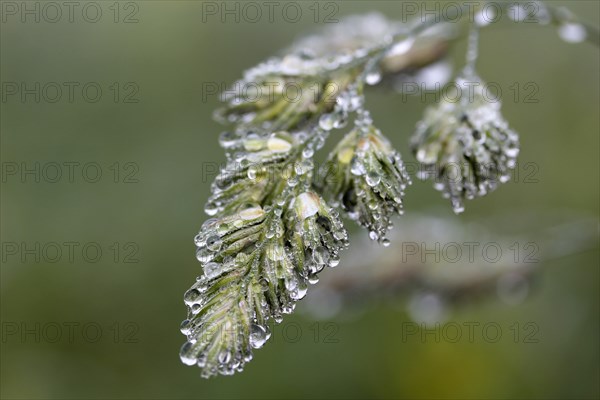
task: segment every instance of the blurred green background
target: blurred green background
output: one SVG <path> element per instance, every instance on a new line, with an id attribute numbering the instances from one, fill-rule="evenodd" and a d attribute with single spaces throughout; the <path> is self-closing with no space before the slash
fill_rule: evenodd
<path id="1" fill-rule="evenodd" d="M 31 15 L 23 23 L 2 1 L 1 50 L 1 154 L 3 175 L 1 197 L 2 266 L 1 271 L 1 398 L 157 398 L 595 398 L 599 397 L 599 303 L 598 248 L 545 262 L 536 289 L 525 303 L 512 307 L 493 300 L 455 310 L 452 321 L 497 322 L 506 333 L 497 344 L 478 339 L 456 343 L 399 339 L 402 323 L 410 320 L 399 304 L 379 304 L 357 317 L 327 319 L 337 325 L 336 344 L 315 337 L 314 320 L 301 314 L 287 317 L 303 330 L 299 341 L 285 340 L 276 329 L 272 342 L 259 351 L 243 373 L 204 381 L 198 369 L 182 366 L 177 353 L 184 340 L 178 327 L 186 312 L 181 296 L 200 272 L 191 240 L 204 220 L 203 207 L 216 166 L 225 159 L 216 137 L 223 128 L 211 119 L 218 102 L 214 94 L 203 99 L 202 88 L 209 81 L 225 86 L 241 76 L 242 72 L 287 46 L 297 37 L 316 28 L 310 2 L 297 3 L 305 15 L 296 23 L 287 22 L 276 11 L 273 24 L 264 17 L 256 23 L 211 17 L 204 21 L 201 1 L 144 1 L 115 3 L 99 1 L 102 15 L 95 24 L 82 18 L 85 1 L 75 8 L 73 23 L 64 15 L 56 24 L 45 20 L 55 18 L 50 8 L 38 23 Z M 599 217 L 599 51 L 587 43 L 572 45 L 561 41 L 553 28 L 505 23 L 482 31 L 479 70 L 485 80 L 499 83 L 504 92 L 504 115 L 521 135 L 523 162 L 536 162 L 538 183 L 511 182 L 490 196 L 469 203 L 461 219 L 466 222 L 513 210 L 564 210 Z M 376 123 L 410 161 L 407 140 L 427 103 L 413 97 L 406 101 L 392 92 L 374 90 L 366 95 Z M 425 213 L 442 205 L 449 216 L 451 209 L 429 183 L 416 182 L 407 192 L 405 211 Z M 351 1 L 337 3 L 336 17 L 376 10 L 395 20 L 402 18 L 399 2 Z M 36 103 L 33 93 L 21 100 L 21 83 L 33 88 L 38 81 L 41 88 L 50 83 L 78 82 L 72 102 L 65 91 L 55 103 L 52 84 Z M 592 25 L 599 26 L 600 5 L 595 1 L 561 2 Z M 515 342 L 508 332 L 514 323 L 539 325 L 538 343 Z M 514 102 L 509 87 L 515 83 L 536 82 L 538 103 Z M 459 41 L 450 54 L 458 67 L 463 58 L 464 41 Z M 39 261 L 23 250 L 37 244 L 46 249 Z M 20 177 L 21 169 L 34 167 L 39 162 L 40 182 L 31 174 Z M 54 248 L 47 243 L 59 243 L 64 253 L 53 263 Z M 65 242 L 77 242 L 72 261 L 66 253 Z M 53 183 L 54 163 L 62 165 L 62 177 Z M 43 2 L 16 2 L 21 7 L 43 7 Z M 89 101 L 98 85 L 103 93 L 97 102 Z M 64 163 L 76 162 L 72 180 Z M 80 251 L 87 242 L 89 252 L 87 261 Z M 96 247 L 103 249 L 98 261 L 94 263 Z M 343 274 L 343 258 L 339 269 L 325 272 Z M 87 99 L 80 90 L 88 83 Z M 94 181 L 98 165 L 103 175 Z M 93 20 L 95 8 L 86 10 Z M 55 340 L 57 324 L 62 336 Z M 20 92 L 11 96 L 15 84 Z"/>

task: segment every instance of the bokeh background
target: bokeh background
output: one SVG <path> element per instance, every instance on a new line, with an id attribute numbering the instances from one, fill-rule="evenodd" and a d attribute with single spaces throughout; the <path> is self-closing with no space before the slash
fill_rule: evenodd
<path id="1" fill-rule="evenodd" d="M 599 394 L 599 256 L 596 230 L 592 246 L 562 257 L 543 259 L 535 286 L 526 301 L 510 307 L 492 295 L 486 300 L 469 303 L 452 311 L 449 321 L 500 324 L 504 336 L 493 344 L 476 332 L 474 341 L 401 340 L 402 324 L 411 321 L 401 300 L 380 302 L 361 313 L 343 312 L 316 323 L 310 314 L 295 313 L 284 321 L 302 329 L 298 338 L 283 337 L 281 328 L 240 375 L 201 380 L 198 369 L 182 366 L 177 355 L 183 339 L 178 327 L 186 312 L 181 296 L 200 272 L 191 240 L 204 220 L 203 207 L 216 166 L 225 159 L 216 139 L 223 128 L 211 119 L 218 97 L 205 93 L 206 83 L 230 84 L 247 69 L 289 45 L 294 39 L 321 26 L 326 12 L 335 11 L 334 17 L 377 10 L 393 20 L 402 18 L 400 2 L 348 1 L 327 9 L 324 3 L 298 2 L 304 15 L 297 23 L 286 22 L 277 11 L 272 23 L 264 16 L 257 22 L 203 16 L 202 2 L 184 1 L 98 2 L 84 14 L 92 19 L 98 6 L 103 12 L 97 23 L 87 22 L 81 13 L 87 2 L 77 3 L 71 23 L 67 14 L 53 24 L 54 10 L 22 20 L 6 6 L 41 8 L 44 2 L 2 2 L 1 37 L 1 152 L 2 164 L 1 217 L 2 255 L 1 278 L 1 398 L 145 398 L 164 399 L 195 398 L 597 398 Z M 536 163 L 535 183 L 517 179 L 490 196 L 468 203 L 466 212 L 457 221 L 467 224 L 498 215 L 516 219 L 538 210 L 567 220 L 574 214 L 597 221 L 599 210 L 599 51 L 592 44 L 565 44 L 552 27 L 500 23 L 482 31 L 479 73 L 504 89 L 504 115 L 522 136 L 521 160 Z M 410 161 L 407 140 L 428 102 L 415 97 L 404 100 L 392 91 L 372 90 L 367 101 L 380 128 Z M 406 213 L 451 215 L 450 208 L 429 183 L 417 182 L 407 191 Z M 31 93 L 21 100 L 21 84 L 33 87 L 37 84 L 77 82 L 72 102 L 65 91 L 55 103 L 51 84 L 38 103 Z M 600 26 L 600 7 L 597 1 L 571 1 L 563 3 L 592 26 Z M 532 322 L 538 327 L 536 344 L 514 339 L 511 326 Z M 536 104 L 513 99 L 510 85 L 537 84 Z M 451 60 L 460 66 L 465 45 L 461 40 L 451 50 Z M 535 218 L 528 222 L 530 233 L 549 227 L 546 218 Z M 21 169 L 37 167 L 41 176 L 21 175 Z M 62 177 L 54 182 L 54 163 L 62 165 Z M 89 101 L 98 85 L 103 90 L 98 102 Z M 323 340 L 332 323 L 335 327 L 334 340 Z M 344 258 L 338 268 L 324 274 L 344 274 Z M 66 248 L 68 242 L 76 242 L 72 261 Z M 56 256 L 50 243 L 58 243 L 64 253 Z M 324 13 L 314 22 L 314 4 Z M 558 234 L 558 244 L 576 239 Z M 68 162 L 75 162 L 72 180 L 68 175 Z M 80 90 L 91 82 L 88 97 Z M 103 176 L 93 181 L 99 166 Z M 40 251 L 26 252 L 40 243 Z M 87 243 L 88 257 L 80 252 Z"/>

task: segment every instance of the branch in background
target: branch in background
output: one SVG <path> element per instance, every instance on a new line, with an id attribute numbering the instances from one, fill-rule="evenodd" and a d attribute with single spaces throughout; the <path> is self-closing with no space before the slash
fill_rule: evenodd
<path id="1" fill-rule="evenodd" d="M 390 236 L 391 246 L 384 251 L 373 245 L 364 234 L 342 258 L 344 272 L 323 274 L 319 285 L 313 289 L 300 309 L 313 317 L 322 319 L 351 314 L 367 305 L 379 302 L 403 304 L 414 321 L 430 324 L 445 321 L 453 307 L 495 297 L 509 305 L 520 304 L 531 293 L 536 277 L 547 262 L 597 248 L 598 230 L 596 217 L 556 210 L 552 212 L 513 212 L 468 224 L 462 223 L 457 218 L 414 215 L 403 217 L 402 230 L 395 230 Z M 539 221 L 546 221 L 538 230 L 531 230 L 531 226 L 539 226 Z M 558 219 L 557 215 L 569 216 Z"/>

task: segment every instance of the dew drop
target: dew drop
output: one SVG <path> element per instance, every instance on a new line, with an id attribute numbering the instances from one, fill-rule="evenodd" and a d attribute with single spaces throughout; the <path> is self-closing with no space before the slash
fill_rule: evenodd
<path id="1" fill-rule="evenodd" d="M 208 237 L 206 241 L 206 245 L 207 249 L 213 252 L 220 250 L 222 243 L 221 238 L 220 240 L 219 236 L 214 235 L 209 237 Z"/>
<path id="2" fill-rule="evenodd" d="M 309 158 L 313 157 L 314 153 L 314 149 L 311 147 L 307 147 L 303 150 L 302 154 L 303 158 Z"/>
<path id="3" fill-rule="evenodd" d="M 338 266 L 340 262 L 340 258 L 339 257 L 337 254 L 335 254 L 331 256 L 329 260 L 329 266 L 333 268 L 334 267 Z"/>
<path id="4" fill-rule="evenodd" d="M 236 143 L 236 137 L 234 133 L 230 131 L 225 131 L 221 133 L 219 137 L 219 141 L 222 147 L 227 148 L 233 147 Z"/>
<path id="5" fill-rule="evenodd" d="M 332 130 L 334 127 L 335 122 L 336 118 L 333 114 L 324 114 L 320 117 L 319 121 L 319 125 L 323 130 L 328 131 Z"/>
<path id="6" fill-rule="evenodd" d="M 357 176 L 365 175 L 366 171 L 364 164 L 358 157 L 354 158 L 351 164 L 351 173 Z"/>
<path id="7" fill-rule="evenodd" d="M 204 274 L 206 277 L 210 279 L 215 277 L 219 274 L 220 270 L 220 267 L 218 263 L 214 262 L 210 262 L 206 264 L 205 264 L 203 268 Z"/>
<path id="8" fill-rule="evenodd" d="M 225 350 L 224 350 L 220 352 L 218 356 L 218 360 L 220 364 L 228 364 L 231 359 L 231 353 Z"/>
<path id="9" fill-rule="evenodd" d="M 296 290 L 298 287 L 298 281 L 296 277 L 292 276 L 291 278 L 285 281 L 285 286 L 287 290 L 291 292 Z"/>
<path id="10" fill-rule="evenodd" d="M 585 29 L 581 24 L 575 23 L 563 23 L 558 29 L 558 33 L 562 40 L 571 43 L 579 43 L 585 40 L 587 36 L 587 33 Z"/>
<path id="11" fill-rule="evenodd" d="M 312 170 L 313 166 L 312 162 L 309 160 L 304 160 L 300 162 L 295 164 L 295 170 L 298 175 L 303 175 L 307 173 L 311 170 Z"/>
<path id="12" fill-rule="evenodd" d="M 255 180 L 257 176 L 257 171 L 256 167 L 249 167 L 247 171 L 247 175 L 250 180 Z"/>
<path id="13" fill-rule="evenodd" d="M 212 216 L 216 215 L 218 211 L 218 207 L 213 204 L 207 204 L 204 210 L 207 215 Z"/>
<path id="14" fill-rule="evenodd" d="M 367 184 L 372 187 L 373 187 L 379 184 L 381 180 L 381 176 L 376 172 L 374 171 L 372 171 L 367 174 L 365 179 Z"/>
<path id="15" fill-rule="evenodd" d="M 250 336 L 249 338 L 251 346 L 256 349 L 263 347 L 269 336 L 266 328 L 260 325 L 256 324 L 251 324 L 250 329 Z"/>
<path id="16" fill-rule="evenodd" d="M 187 335 L 189 335 L 191 332 L 192 325 L 190 320 L 188 319 L 184 319 L 186 320 L 183 320 L 180 326 L 180 330 L 182 334 Z"/>
<path id="17" fill-rule="evenodd" d="M 381 80 L 382 76 L 380 71 L 376 70 L 369 72 L 365 77 L 365 82 L 369 85 L 374 85 L 378 84 Z"/>
<path id="18" fill-rule="evenodd" d="M 180 354 L 180 358 L 183 363 L 190 366 L 196 364 L 197 361 L 195 357 L 194 357 L 190 354 L 192 350 L 193 344 L 189 342 L 187 342 L 181 347 Z"/>
<path id="19" fill-rule="evenodd" d="M 308 289 L 306 284 L 304 283 L 300 283 L 296 289 L 292 292 L 290 296 L 292 299 L 297 301 L 303 299 L 306 295 Z"/>
<path id="20" fill-rule="evenodd" d="M 187 305 L 191 305 L 197 302 L 199 298 L 200 294 L 200 293 L 197 289 L 193 288 L 185 292 L 184 297 L 184 301 Z"/>

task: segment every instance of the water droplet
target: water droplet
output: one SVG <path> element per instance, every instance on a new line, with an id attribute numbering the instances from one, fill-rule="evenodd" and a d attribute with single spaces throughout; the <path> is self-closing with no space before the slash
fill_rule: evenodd
<path id="1" fill-rule="evenodd" d="M 180 330 L 182 334 L 187 335 L 191 333 L 191 329 L 192 327 L 191 321 L 188 319 L 184 319 L 186 320 L 183 320 L 180 326 Z"/>
<path id="2" fill-rule="evenodd" d="M 313 166 L 313 163 L 309 160 L 304 160 L 300 162 L 295 164 L 295 170 L 298 175 L 303 175 L 307 173 L 312 170 Z"/>
<path id="3" fill-rule="evenodd" d="M 366 179 L 366 183 L 370 186 L 373 187 L 379 184 L 381 180 L 381 176 L 376 172 L 374 171 L 370 171 L 366 176 L 365 181 Z"/>
<path id="4" fill-rule="evenodd" d="M 269 283 L 267 279 L 263 278 L 262 277 L 259 281 L 259 286 L 260 284 L 261 289 L 263 292 L 268 290 L 269 288 Z"/>
<path id="5" fill-rule="evenodd" d="M 267 250 L 267 257 L 271 260 L 275 261 L 279 261 L 284 259 L 284 251 L 283 247 L 276 244 L 270 244 Z"/>
<path id="6" fill-rule="evenodd" d="M 347 113 L 343 111 L 337 111 L 332 114 L 334 117 L 333 127 L 337 129 L 343 128 L 347 123 L 348 119 Z"/>
<path id="7" fill-rule="evenodd" d="M 334 115 L 332 114 L 324 114 L 320 117 L 319 121 L 319 125 L 323 130 L 328 131 L 334 128 L 335 121 L 336 119 Z"/>
<path id="8" fill-rule="evenodd" d="M 195 357 L 191 355 L 193 344 L 189 342 L 187 342 L 181 347 L 180 354 L 180 358 L 183 363 L 190 366 L 196 364 L 197 361 Z"/>
<path id="9" fill-rule="evenodd" d="M 219 250 L 220 250 L 222 243 L 221 238 L 220 240 L 219 236 L 214 235 L 209 237 L 208 237 L 206 241 L 206 246 L 209 251 L 215 252 Z"/>
<path id="10" fill-rule="evenodd" d="M 571 43 L 578 43 L 583 41 L 587 38 L 587 33 L 585 29 L 581 24 L 575 23 L 563 23 L 558 29 L 558 33 L 562 40 Z"/>
<path id="11" fill-rule="evenodd" d="M 311 284 L 315 284 L 319 282 L 319 278 L 317 274 L 309 274 L 308 278 L 308 282 Z"/>
<path id="12" fill-rule="evenodd" d="M 335 254 L 331 256 L 329 260 L 329 266 L 333 268 L 334 267 L 338 266 L 340 262 L 340 258 L 339 257 L 337 254 Z"/>
<path id="13" fill-rule="evenodd" d="M 262 347 L 268 339 L 269 335 L 268 334 L 267 328 L 257 324 L 251 324 L 250 329 L 250 334 L 249 341 L 250 339 L 250 344 L 253 348 L 258 349 Z"/>
<path id="14" fill-rule="evenodd" d="M 206 205 L 204 210 L 207 215 L 212 216 L 216 215 L 218 211 L 218 207 L 215 205 L 210 203 Z"/>
<path id="15" fill-rule="evenodd" d="M 220 145 L 224 148 L 228 148 L 232 147 L 236 144 L 237 140 L 236 136 L 233 132 L 229 131 L 225 131 L 220 134 L 219 139 Z"/>
<path id="16" fill-rule="evenodd" d="M 314 250 L 313 255 L 313 259 L 315 263 L 319 266 L 323 266 L 327 264 L 328 264 L 329 258 L 329 254 L 328 250 L 324 247 L 323 246 L 319 246 Z"/>
<path id="17" fill-rule="evenodd" d="M 370 231 L 369 234 L 370 239 L 373 240 L 378 240 L 379 236 L 377 232 L 375 231 Z"/>
<path id="18" fill-rule="evenodd" d="M 206 264 L 205 264 L 203 268 L 204 274 L 206 277 L 210 279 L 216 277 L 220 272 L 220 266 L 218 263 L 214 262 L 210 262 Z"/>
<path id="19" fill-rule="evenodd" d="M 404 40 L 399 42 L 392 47 L 389 51 L 389 55 L 397 56 L 401 55 L 405 53 L 411 49 L 415 41 L 414 37 L 409 37 Z"/>
<path id="20" fill-rule="evenodd" d="M 285 282 L 285 286 L 287 290 L 291 292 L 296 290 L 298 286 L 298 279 L 294 276 L 290 277 L 292 278 L 286 280 Z"/>
<path id="21" fill-rule="evenodd" d="M 230 229 L 228 224 L 224 223 L 223 223 L 218 226 L 217 231 L 219 235 L 225 235 L 229 230 Z"/>
<path id="22" fill-rule="evenodd" d="M 313 157 L 314 153 L 314 149 L 313 148 L 309 146 L 304 149 L 302 153 L 303 158 L 309 158 Z"/>
<path id="23" fill-rule="evenodd" d="M 360 176 L 365 174 L 366 173 L 366 169 L 362 161 L 357 157 L 354 157 L 351 163 L 351 173 L 357 176 Z"/>
<path id="24" fill-rule="evenodd" d="M 218 360 L 220 364 L 227 364 L 230 362 L 231 358 L 231 353 L 225 350 L 224 350 L 220 352 L 218 356 Z"/>
<path id="25" fill-rule="evenodd" d="M 187 305 L 191 305 L 197 302 L 199 299 L 201 293 L 197 290 L 197 289 L 193 288 L 185 292 L 184 297 L 184 301 Z"/>
<path id="26" fill-rule="evenodd" d="M 255 180 L 257 176 L 257 173 L 258 171 L 256 167 L 252 166 L 253 167 L 249 167 L 247 171 L 247 175 L 250 180 Z"/>
<path id="27" fill-rule="evenodd" d="M 369 85 L 374 85 L 378 84 L 381 80 L 382 77 L 381 72 L 377 70 L 374 70 L 370 72 L 365 76 L 365 82 Z"/>
<path id="28" fill-rule="evenodd" d="M 385 247 L 389 247 L 390 245 L 391 244 L 389 239 L 385 238 L 385 240 L 384 238 L 381 244 Z"/>

